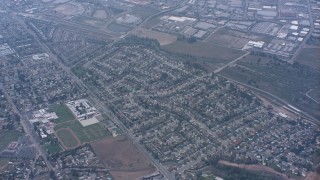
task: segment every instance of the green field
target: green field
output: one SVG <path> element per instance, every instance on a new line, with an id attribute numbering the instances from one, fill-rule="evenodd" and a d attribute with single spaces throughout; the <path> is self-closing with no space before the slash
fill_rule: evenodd
<path id="1" fill-rule="evenodd" d="M 59 118 L 53 121 L 56 123 L 59 123 L 73 120 L 75 119 L 74 115 L 72 113 L 66 105 L 59 105 L 55 106 L 48 110 L 51 112 L 55 112 Z"/>
<path id="2" fill-rule="evenodd" d="M 65 129 L 59 129 L 61 130 L 57 131 L 57 135 L 61 140 L 66 147 L 71 148 L 76 147 L 78 144 L 78 142 L 70 131 L 71 130 Z"/>
<path id="3" fill-rule="evenodd" d="M 99 124 L 94 124 L 86 127 L 82 127 L 82 125 L 76 120 L 72 121 L 70 121 L 56 125 L 54 129 L 56 131 L 62 128 L 70 128 L 75 134 L 80 141 L 82 143 L 89 142 L 97 140 L 110 136 L 110 133 Z"/>
<path id="4" fill-rule="evenodd" d="M 50 154 L 55 154 L 61 152 L 62 150 L 59 144 L 48 144 L 44 146 L 45 150 L 49 153 L 48 154 L 52 155 Z"/>
<path id="5" fill-rule="evenodd" d="M 296 61 L 302 64 L 304 64 L 312 68 L 314 68 L 318 70 L 320 70 L 320 63 L 319 59 L 320 55 L 320 48 L 304 48 L 298 56 L 297 55 Z"/>
<path id="6" fill-rule="evenodd" d="M 0 151 L 4 150 L 12 141 L 17 141 L 21 135 L 21 133 L 16 131 L 5 131 L 1 132 L 0 130 Z"/>

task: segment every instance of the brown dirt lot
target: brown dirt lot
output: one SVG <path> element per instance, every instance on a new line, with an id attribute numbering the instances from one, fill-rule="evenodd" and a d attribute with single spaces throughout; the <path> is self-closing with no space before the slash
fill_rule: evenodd
<path id="1" fill-rule="evenodd" d="M 141 153 L 126 136 L 119 136 L 114 138 L 108 138 L 98 141 L 91 143 L 92 146 L 95 152 L 103 164 L 109 169 L 111 174 L 116 180 L 119 179 L 123 180 L 130 179 L 135 179 L 142 176 L 150 174 L 156 170 L 155 168 L 144 154 Z"/>
<path id="2" fill-rule="evenodd" d="M 227 166 L 236 167 L 242 169 L 248 170 L 249 171 L 264 172 L 269 173 L 280 176 L 281 177 L 284 179 L 289 180 L 293 180 L 286 175 L 278 172 L 271 168 L 267 166 L 259 165 L 252 165 L 240 164 L 228 162 L 229 161 L 220 160 L 219 163 L 220 164 Z"/>
<path id="3" fill-rule="evenodd" d="M 312 172 L 308 174 L 304 180 L 320 180 L 320 174 L 314 173 L 316 172 Z"/>

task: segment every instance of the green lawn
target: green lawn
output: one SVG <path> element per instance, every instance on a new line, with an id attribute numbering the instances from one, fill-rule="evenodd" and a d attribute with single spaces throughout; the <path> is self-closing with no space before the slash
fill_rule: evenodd
<path id="1" fill-rule="evenodd" d="M 62 129 L 58 131 L 57 134 L 65 146 L 71 148 L 77 146 L 78 144 L 77 140 L 75 138 L 71 132 L 67 129 Z"/>
<path id="2" fill-rule="evenodd" d="M 21 135 L 21 133 L 16 131 L 5 131 L 1 132 L 0 130 L 0 151 L 4 150 L 12 141 L 17 141 Z"/>
<path id="3" fill-rule="evenodd" d="M 59 124 L 56 125 L 54 129 L 55 129 L 56 132 L 58 129 L 65 128 L 70 128 L 76 135 L 80 141 L 82 143 L 89 142 L 97 140 L 110 136 L 110 133 L 104 128 L 99 124 L 94 124 L 86 127 L 82 127 L 82 125 L 76 120 L 72 121 L 70 121 L 65 123 Z"/>
<path id="4" fill-rule="evenodd" d="M 56 123 L 60 123 L 73 120 L 75 119 L 74 115 L 72 113 L 66 105 L 59 105 L 55 106 L 48 110 L 51 112 L 55 112 L 59 118 L 53 121 Z"/>
<path id="5" fill-rule="evenodd" d="M 44 147 L 49 154 L 55 154 L 61 152 L 62 149 L 61 148 L 59 144 L 48 144 L 44 146 Z"/>

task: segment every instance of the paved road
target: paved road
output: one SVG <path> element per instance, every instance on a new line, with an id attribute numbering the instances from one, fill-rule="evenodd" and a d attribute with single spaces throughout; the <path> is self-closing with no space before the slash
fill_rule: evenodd
<path id="1" fill-rule="evenodd" d="M 35 147 L 38 151 L 40 155 L 44 158 L 44 160 L 48 167 L 49 171 L 54 170 L 52 171 L 56 170 L 54 168 L 48 160 L 47 158 L 47 154 L 39 144 L 35 137 L 36 135 L 32 126 L 30 126 L 30 122 L 26 118 L 22 116 L 12 100 L 10 96 L 5 89 L 2 84 L 0 84 L 0 88 L 4 93 L 4 94 L 8 101 L 11 105 L 15 113 L 19 115 L 21 124 L 24 129 L 25 133 L 29 136 L 31 141 Z"/>

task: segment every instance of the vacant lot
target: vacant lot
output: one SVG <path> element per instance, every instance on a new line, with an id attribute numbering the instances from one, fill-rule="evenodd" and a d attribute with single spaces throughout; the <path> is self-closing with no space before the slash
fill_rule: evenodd
<path id="1" fill-rule="evenodd" d="M 80 141 L 82 143 L 94 141 L 99 140 L 108 136 L 110 136 L 110 133 L 99 124 L 94 124 L 86 127 L 82 127 L 78 120 L 73 120 L 75 121 L 70 121 L 63 123 L 57 124 L 54 129 L 57 131 L 60 129 L 68 128 L 74 132 L 74 133 Z"/>
<path id="2" fill-rule="evenodd" d="M 225 61 L 226 63 L 235 59 L 240 56 L 244 54 L 244 52 L 242 51 L 224 47 L 210 44 L 208 43 L 200 42 L 190 43 L 182 41 L 177 41 L 173 43 L 168 45 L 162 46 L 164 50 L 166 50 L 175 53 L 192 55 L 193 56 L 204 57 L 209 58 L 213 60 Z"/>
<path id="3" fill-rule="evenodd" d="M 249 39 L 244 38 L 235 36 L 226 29 L 225 28 L 221 28 L 216 32 L 209 36 L 206 40 L 209 43 L 224 46 L 232 48 L 241 49 L 245 45 L 248 43 Z"/>
<path id="4" fill-rule="evenodd" d="M 304 48 L 298 56 L 297 55 L 296 61 L 302 64 L 304 64 L 312 68 L 314 68 L 318 70 L 320 70 L 320 58 L 319 60 L 320 54 L 320 48 Z"/>
<path id="5" fill-rule="evenodd" d="M 12 141 L 17 141 L 21 135 L 21 133 L 16 131 L 0 131 L 0 151 L 4 150 Z"/>
<path id="6" fill-rule="evenodd" d="M 282 178 L 288 180 L 293 180 L 286 175 L 278 172 L 271 168 L 267 166 L 261 165 L 253 165 L 239 164 L 233 163 L 226 161 L 220 160 L 219 163 L 220 164 L 227 166 L 234 167 L 247 170 L 250 171 L 254 171 L 262 173 L 269 173 Z"/>
<path id="7" fill-rule="evenodd" d="M 160 44 L 161 46 L 170 44 L 176 41 L 177 39 L 177 37 L 173 35 L 161 32 L 155 31 L 150 30 L 141 28 L 133 32 L 133 34 L 138 36 L 139 37 L 144 37 L 152 39 L 156 39 Z"/>
<path id="8" fill-rule="evenodd" d="M 0 174 L 4 168 L 5 169 L 6 166 L 8 165 L 9 159 L 5 158 L 0 158 Z"/>
<path id="9" fill-rule="evenodd" d="M 108 26 L 108 29 L 114 32 L 120 33 L 123 32 L 127 32 L 131 30 L 133 28 L 129 27 L 115 23 L 114 22 L 112 23 Z"/>
<path id="10" fill-rule="evenodd" d="M 91 144 L 94 150 L 99 158 L 105 166 L 109 169 L 112 176 L 116 179 L 135 179 L 144 175 L 150 174 L 155 171 L 154 167 L 150 162 L 147 157 L 144 156 L 132 143 L 126 136 L 119 136 L 115 138 L 107 138 L 103 140 L 92 143 Z"/>
<path id="11" fill-rule="evenodd" d="M 64 3 L 66 4 L 61 4 L 55 7 L 54 10 L 59 13 L 63 15 L 70 16 L 81 15 L 84 11 L 84 7 L 82 7 L 82 5 L 74 3 Z"/>
<path id="12" fill-rule="evenodd" d="M 165 51 L 172 52 L 177 54 L 180 55 L 182 60 L 200 65 L 205 69 L 210 72 L 212 72 L 223 66 L 244 54 L 246 53 L 243 51 L 233 49 L 210 44 L 201 42 L 190 43 L 183 41 L 175 41 L 174 43 L 167 45 L 161 46 Z"/>
<path id="13" fill-rule="evenodd" d="M 312 90 L 308 93 L 310 97 L 314 99 L 315 101 L 319 103 L 320 101 L 320 88 L 316 88 L 318 89 L 314 89 Z"/>
<path id="14" fill-rule="evenodd" d="M 63 145 L 66 149 L 73 148 L 81 144 L 80 143 L 80 142 L 73 132 L 70 129 L 66 128 L 61 128 L 63 129 L 59 129 L 56 133 L 56 134 L 58 138 L 62 143 Z"/>
<path id="15" fill-rule="evenodd" d="M 94 12 L 94 16 L 95 18 L 106 19 L 108 16 L 105 10 L 97 10 Z"/>
<path id="16" fill-rule="evenodd" d="M 274 60 L 257 56 L 250 55 L 239 61 L 235 66 L 224 69 L 221 73 L 222 75 L 232 79 L 258 88 L 268 92 L 276 96 L 309 113 L 314 115 L 316 117 L 320 117 L 319 105 L 304 95 L 311 89 L 314 89 L 320 86 L 320 72 L 310 68 L 304 65 L 298 64 L 291 65 L 284 62 Z"/>
<path id="17" fill-rule="evenodd" d="M 75 120 L 75 118 L 71 111 L 69 109 L 66 105 L 58 105 L 56 106 L 55 106 L 49 109 L 50 112 L 55 112 L 57 114 L 58 118 L 59 119 L 54 120 L 55 123 L 60 123 L 68 121 Z"/>

